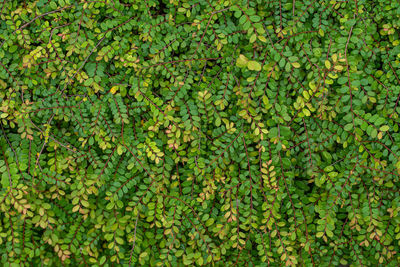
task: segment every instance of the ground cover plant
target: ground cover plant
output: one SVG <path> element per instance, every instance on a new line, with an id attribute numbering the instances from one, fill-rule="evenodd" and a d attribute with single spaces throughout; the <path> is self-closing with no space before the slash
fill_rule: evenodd
<path id="1" fill-rule="evenodd" d="M 400 181 L 399 121 L 400 105 L 400 5 L 398 1 L 276 0 L 219 1 L 215 0 L 115 0 L 93 1 L 52 0 L 22 1 L 11 0 L 0 3 L 0 244 L 1 266 L 363 266 L 400 266 Z"/>

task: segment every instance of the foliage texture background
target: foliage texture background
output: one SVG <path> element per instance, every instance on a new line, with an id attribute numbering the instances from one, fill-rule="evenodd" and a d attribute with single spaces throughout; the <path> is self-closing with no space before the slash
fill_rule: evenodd
<path id="1" fill-rule="evenodd" d="M 344 263 L 353 266 L 399 266 L 400 213 L 399 196 L 400 155 L 399 150 L 400 48 L 399 43 L 400 5 L 398 1 L 276 0 L 227 1 L 201 0 L 123 0 L 87 1 L 55 0 L 21 1 L 9 0 L 0 2 L 0 177 L 0 250 L 2 266 L 201 266 L 337 266 Z"/>

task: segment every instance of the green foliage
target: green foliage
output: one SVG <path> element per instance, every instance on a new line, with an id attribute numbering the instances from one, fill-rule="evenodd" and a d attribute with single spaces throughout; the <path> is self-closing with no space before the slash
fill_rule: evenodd
<path id="1" fill-rule="evenodd" d="M 399 131 L 400 95 L 400 4 L 396 1 L 281 0 L 275 1 L 110 0 L 98 1 L 44 0 L 30 1 L 9 0 L 0 2 L 0 249 L 2 266 L 322 266 L 400 266 L 400 135 Z"/>

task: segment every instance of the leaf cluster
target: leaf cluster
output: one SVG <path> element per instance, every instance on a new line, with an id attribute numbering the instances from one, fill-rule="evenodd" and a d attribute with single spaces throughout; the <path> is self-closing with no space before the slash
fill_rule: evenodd
<path id="1" fill-rule="evenodd" d="M 398 1 L 278 0 L 274 1 L 250 0 L 197 1 L 189 0 L 116 0 L 94 1 L 48 0 L 24 1 L 9 0 L 0 3 L 0 248 L 1 266 L 362 266 L 399 266 L 400 260 L 400 118 L 400 5 Z"/>

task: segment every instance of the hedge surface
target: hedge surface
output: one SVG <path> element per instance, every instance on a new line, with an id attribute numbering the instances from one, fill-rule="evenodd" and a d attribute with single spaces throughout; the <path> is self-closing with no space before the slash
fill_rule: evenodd
<path id="1" fill-rule="evenodd" d="M 211 0 L 114 0 L 92 1 L 52 0 L 22 1 L 9 0 L 0 2 L 0 179 L 0 250 L 2 266 L 337 266 L 400 266 L 400 150 L 399 116 L 400 110 L 400 5 L 398 1 L 276 0 L 221 1 Z"/>

